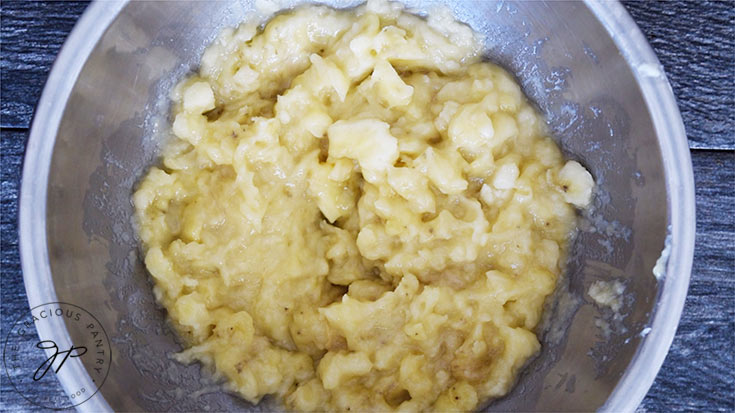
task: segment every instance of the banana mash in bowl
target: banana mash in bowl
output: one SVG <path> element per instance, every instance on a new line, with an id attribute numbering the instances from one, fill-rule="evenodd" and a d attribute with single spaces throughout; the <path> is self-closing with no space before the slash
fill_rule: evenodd
<path id="1" fill-rule="evenodd" d="M 569 241 L 576 229 L 576 209 L 589 205 L 594 186 L 591 174 L 577 162 L 565 159 L 545 128 L 545 123 L 508 72 L 482 59 L 478 35 L 445 12 L 422 18 L 409 13 L 396 3 L 372 2 L 349 11 L 310 5 L 279 14 L 261 28 L 250 22 L 224 31 L 204 53 L 198 72 L 182 81 L 171 93 L 174 139 L 164 148 L 161 162 L 144 176 L 133 197 L 146 266 L 155 281 L 154 292 L 186 346 L 175 358 L 184 363 L 201 362 L 230 389 L 254 404 L 267 395 L 277 395 L 286 408 L 302 411 L 472 410 L 482 402 L 507 394 L 525 363 L 539 351 L 538 326 L 546 303 L 563 273 Z"/>
<path id="2" fill-rule="evenodd" d="M 293 0 L 177 2 L 92 2 L 75 26 L 55 62 L 35 112 L 24 161 L 19 213 L 19 247 L 29 307 L 66 302 L 91 313 L 109 337 L 108 362 L 101 370 L 97 350 L 66 359 L 56 376 L 68 403 L 80 411 L 450 411 L 633 411 L 645 396 L 670 347 L 686 297 L 694 244 L 694 189 L 687 139 L 673 95 L 660 63 L 624 7 L 617 2 L 402 0 L 401 4 L 358 0 L 318 0 L 340 10 Z M 39 339 L 78 345 L 90 339 L 87 327 L 61 316 L 36 324 Z"/>

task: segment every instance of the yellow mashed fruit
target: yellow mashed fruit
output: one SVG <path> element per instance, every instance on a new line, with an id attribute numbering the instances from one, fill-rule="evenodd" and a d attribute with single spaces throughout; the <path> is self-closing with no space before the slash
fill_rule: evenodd
<path id="1" fill-rule="evenodd" d="M 408 13 L 395 3 L 371 2 L 356 9 L 340 10 L 311 5 L 280 14 L 259 30 L 256 22 L 225 30 L 203 55 L 199 72 L 179 84 L 172 93 L 175 137 L 164 149 L 160 167 L 152 167 L 133 196 L 146 265 L 155 282 L 155 294 L 187 346 L 177 359 L 204 364 L 233 391 L 255 404 L 266 395 L 277 395 L 287 409 L 310 411 L 472 410 L 484 401 L 507 394 L 522 366 L 541 348 L 535 331 L 545 304 L 562 271 L 567 242 L 576 225 L 576 210 L 589 204 L 594 184 L 591 175 L 577 161 L 566 162 L 556 144 L 548 137 L 543 122 L 508 72 L 481 60 L 481 44 L 470 28 L 439 12 L 424 19 Z"/>

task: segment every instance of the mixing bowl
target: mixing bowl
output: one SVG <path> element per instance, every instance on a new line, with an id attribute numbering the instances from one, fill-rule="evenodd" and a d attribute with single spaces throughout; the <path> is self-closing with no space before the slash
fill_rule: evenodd
<path id="1" fill-rule="evenodd" d="M 522 2 L 407 0 L 408 5 L 423 13 L 444 2 L 458 18 L 485 35 L 487 57 L 515 74 L 529 97 L 547 117 L 550 129 L 567 155 L 582 162 L 591 171 L 599 187 L 593 210 L 586 214 L 569 259 L 568 276 L 557 293 L 562 304 L 550 309 L 542 353 L 527 366 L 512 393 L 486 407 L 490 411 L 585 410 L 632 411 L 646 394 L 671 344 L 685 299 L 691 267 L 695 220 L 692 170 L 685 133 L 672 92 L 658 60 L 623 7 L 616 2 Z M 169 134 L 168 90 L 180 79 L 195 68 L 205 47 L 223 27 L 234 26 L 257 7 L 252 0 L 229 2 L 97 2 L 91 5 L 70 35 L 53 68 L 36 111 L 25 157 L 20 206 L 20 246 L 25 284 L 31 307 L 50 302 L 66 302 L 84 308 L 96 317 L 109 335 L 111 362 L 107 376 L 97 393 L 77 407 L 81 410 L 260 410 L 268 403 L 255 407 L 209 383 L 197 364 L 184 367 L 169 358 L 180 346 L 165 322 L 165 312 L 156 305 L 132 226 L 131 194 L 138 179 L 156 161 L 158 150 Z M 70 358 L 57 376 L 69 395 L 84 387 L 95 390 L 100 383 L 93 379 L 94 358 Z M 625 285 L 621 318 L 597 304 L 586 294 L 591 283 L 618 279 Z M 37 325 L 39 335 L 73 342 L 81 332 L 62 317 Z M 358 2 L 333 2 L 344 8 Z M 293 6 L 298 1 L 285 1 L 280 6 Z"/>

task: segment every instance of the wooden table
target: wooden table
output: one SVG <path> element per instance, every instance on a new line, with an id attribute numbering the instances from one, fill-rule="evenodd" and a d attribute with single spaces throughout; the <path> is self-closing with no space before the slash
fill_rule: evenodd
<path id="1" fill-rule="evenodd" d="M 652 45 L 666 70 L 679 104 L 689 138 L 696 184 L 697 206 L 697 231 L 694 264 L 689 293 L 676 337 L 662 369 L 639 410 L 657 412 L 691 410 L 716 411 L 735 411 L 735 208 L 735 33 L 735 2 L 625 2 L 626 6 Z M 18 252 L 17 221 L 17 201 L 23 153 L 32 114 L 53 61 L 70 30 L 86 7 L 86 2 L 2 2 L 1 90 L 1 116 L 0 124 L 2 164 L 1 204 L 2 338 L 17 314 L 28 306 L 23 284 Z M 0 410 L 25 411 L 36 409 L 14 391 L 3 373 Z"/>

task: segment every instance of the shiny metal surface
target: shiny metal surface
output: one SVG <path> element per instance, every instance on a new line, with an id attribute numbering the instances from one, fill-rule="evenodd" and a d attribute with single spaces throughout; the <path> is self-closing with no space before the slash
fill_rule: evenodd
<path id="1" fill-rule="evenodd" d="M 492 411 L 526 411 L 583 410 L 632 411 L 640 403 L 662 363 L 676 329 L 688 285 L 694 243 L 694 199 L 692 171 L 683 125 L 666 77 L 646 41 L 619 3 L 469 1 L 446 2 L 458 18 L 486 35 L 487 57 L 514 72 L 530 97 L 548 117 L 550 127 L 565 151 L 588 166 L 600 188 L 593 211 L 587 216 L 570 258 L 567 303 L 555 309 L 541 355 L 531 362 L 511 394 L 487 407 Z M 57 59 L 36 112 L 26 154 L 21 192 L 20 239 L 24 278 L 31 306 L 54 301 L 69 302 L 90 310 L 106 328 L 112 343 L 113 363 L 104 386 L 79 410 L 264 410 L 267 402 L 255 407 L 210 385 L 198 365 L 181 366 L 167 356 L 180 348 L 165 323 L 165 313 L 154 302 L 150 281 L 142 264 L 134 234 L 130 197 L 137 180 L 156 159 L 157 150 L 168 134 L 167 90 L 195 67 L 204 48 L 223 27 L 236 25 L 254 6 L 251 0 L 236 2 L 95 2 L 80 20 Z M 586 291 L 595 280 L 620 279 L 626 286 L 622 322 L 612 323 L 614 333 L 607 339 L 595 324 L 596 319 L 611 320 L 611 314 L 594 306 Z M 70 359 L 59 378 L 68 392 L 91 382 L 80 359 Z M 660 281 L 651 274 L 668 238 L 672 250 Z M 40 333 L 58 337 L 78 334 L 58 321 Z M 445 1 L 404 1 L 423 11 Z M 343 7 L 359 3 L 334 1 Z M 286 7 L 300 2 L 284 1 Z"/>

